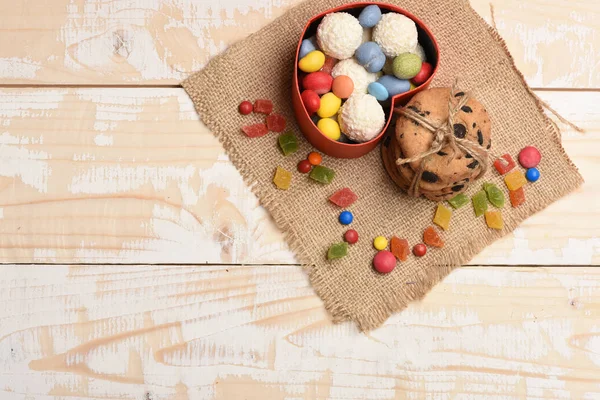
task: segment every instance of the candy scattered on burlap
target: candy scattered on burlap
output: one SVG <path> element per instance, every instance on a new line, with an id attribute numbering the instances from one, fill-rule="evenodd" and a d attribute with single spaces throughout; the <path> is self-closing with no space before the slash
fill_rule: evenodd
<path id="1" fill-rule="evenodd" d="M 422 257 L 427 253 L 427 249 L 426 245 L 422 244 L 418 244 L 413 247 L 413 254 L 417 257 Z"/>
<path id="2" fill-rule="evenodd" d="M 388 247 L 388 242 L 386 238 L 382 236 L 377 236 L 373 241 L 373 246 L 378 250 L 383 250 Z"/>
<path id="3" fill-rule="evenodd" d="M 449 229 L 450 220 L 452 215 L 452 211 L 448 208 L 442 205 L 443 204 L 438 204 L 437 207 L 433 222 L 434 223 L 442 228 L 442 229 L 447 230 Z"/>
<path id="4" fill-rule="evenodd" d="M 500 175 L 504 175 L 513 169 L 516 165 L 515 161 L 512 158 L 509 154 L 505 154 L 495 161 L 493 165 Z"/>
<path id="5" fill-rule="evenodd" d="M 251 102 L 247 101 L 244 101 L 240 103 L 238 108 L 240 113 L 240 114 L 245 115 L 251 114 L 253 110 L 253 106 Z"/>
<path id="6" fill-rule="evenodd" d="M 295 136 L 291 131 L 287 133 L 283 134 L 278 137 L 278 142 L 284 156 L 295 153 L 298 149 L 298 142 Z"/>
<path id="7" fill-rule="evenodd" d="M 380 273 L 385 274 L 389 273 L 393 271 L 396 265 L 396 258 L 391 252 L 386 250 L 383 250 L 378 252 L 375 256 L 373 260 L 373 265 L 376 271 Z"/>
<path id="8" fill-rule="evenodd" d="M 347 188 L 342 188 L 330 196 L 328 200 L 339 207 L 346 208 L 352 205 L 358 198 L 358 197 L 351 189 Z"/>
<path id="9" fill-rule="evenodd" d="M 409 242 L 405 239 L 401 239 L 395 236 L 390 239 L 390 250 L 398 260 L 402 261 L 406 261 L 410 252 Z"/>
<path id="10" fill-rule="evenodd" d="M 344 235 L 344 239 L 347 243 L 351 244 L 355 244 L 358 241 L 359 237 L 359 236 L 356 230 L 353 229 L 347 230 Z"/>
<path id="11" fill-rule="evenodd" d="M 518 189 L 527 183 L 526 178 L 522 171 L 518 170 L 510 173 L 506 175 L 504 179 L 506 185 L 509 190 L 513 191 Z"/>
<path id="12" fill-rule="evenodd" d="M 525 168 L 533 168 L 537 166 L 541 160 L 541 154 L 537 148 L 533 146 L 527 146 L 520 151 L 518 158 L 521 165 Z"/>
<path id="13" fill-rule="evenodd" d="M 512 207 L 515 208 L 524 203 L 526 199 L 524 189 L 524 187 L 520 187 L 519 189 L 513 191 L 509 191 L 509 196 L 511 203 Z"/>
<path id="14" fill-rule="evenodd" d="M 244 126 L 240 129 L 250 138 L 255 138 L 260 137 L 266 135 L 269 131 L 267 127 L 264 123 L 259 123 L 251 125 Z"/>
<path id="15" fill-rule="evenodd" d="M 271 100 L 265 99 L 256 99 L 253 108 L 254 113 L 270 114 L 273 110 L 273 104 Z"/>
<path id="16" fill-rule="evenodd" d="M 540 177 L 540 173 L 538 169 L 534 167 L 535 168 L 529 168 L 526 172 L 526 179 L 530 182 L 534 182 L 538 181 Z"/>
<path id="17" fill-rule="evenodd" d="M 324 184 L 328 184 L 332 182 L 335 176 L 335 171 L 326 167 L 319 165 L 314 166 L 309 176 L 312 179 L 320 183 Z"/>
<path id="18" fill-rule="evenodd" d="M 348 254 L 348 243 L 344 242 L 340 243 L 339 243 L 331 245 L 328 250 L 327 255 L 327 259 L 330 260 L 340 259 L 344 257 Z"/>
<path id="19" fill-rule="evenodd" d="M 469 198 L 463 193 L 462 193 L 452 198 L 447 200 L 447 201 L 454 209 L 458 209 L 470 202 Z"/>
<path id="20" fill-rule="evenodd" d="M 312 166 L 320 165 L 322 161 L 322 157 L 319 153 L 315 152 L 311 152 L 310 154 L 309 152 L 307 159 L 310 163 Z"/>
<path id="21" fill-rule="evenodd" d="M 486 223 L 490 229 L 502 230 L 504 226 L 502 215 L 500 211 L 487 211 L 486 213 L 485 211 L 485 217 Z"/>
<path id="22" fill-rule="evenodd" d="M 488 203 L 487 194 L 483 189 L 473 195 L 471 199 L 476 218 L 482 216 L 486 212 L 488 208 Z"/>
<path id="23" fill-rule="evenodd" d="M 278 133 L 283 132 L 286 126 L 286 121 L 285 117 L 279 114 L 273 113 L 269 115 L 268 115 L 266 119 L 267 127 L 269 131 L 276 132 Z"/>
<path id="24" fill-rule="evenodd" d="M 495 184 L 489 183 L 484 183 L 483 188 L 486 193 L 489 202 L 493 205 L 498 208 L 502 208 L 505 203 L 505 198 L 504 194 Z"/>
<path id="25" fill-rule="evenodd" d="M 344 211 L 340 213 L 339 218 L 339 222 L 343 225 L 348 225 L 352 223 L 354 218 L 353 219 L 353 214 L 349 211 Z"/>
<path id="26" fill-rule="evenodd" d="M 302 160 L 298 163 L 297 168 L 300 173 L 306 174 L 310 172 L 312 168 L 312 166 L 308 160 Z"/>
<path id="27" fill-rule="evenodd" d="M 424 243 L 428 246 L 440 248 L 444 248 L 444 243 L 439 234 L 435 229 L 434 227 L 430 226 L 426 228 L 423 234 L 423 239 Z"/>
<path id="28" fill-rule="evenodd" d="M 273 179 L 273 183 L 275 184 L 278 189 L 284 190 L 288 190 L 291 184 L 292 177 L 292 173 L 278 166 L 276 169 L 275 175 Z"/>

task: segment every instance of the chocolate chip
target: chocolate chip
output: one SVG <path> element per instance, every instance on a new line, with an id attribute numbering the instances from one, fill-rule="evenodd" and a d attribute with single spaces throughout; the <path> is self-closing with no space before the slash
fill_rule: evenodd
<path id="1" fill-rule="evenodd" d="M 455 97 L 461 97 L 465 95 L 465 93 L 463 92 L 459 92 L 455 94 Z"/>
<path id="2" fill-rule="evenodd" d="M 430 111 L 425 111 L 426 116 L 427 115 L 430 115 Z"/>
<path id="3" fill-rule="evenodd" d="M 454 127 L 454 134 L 457 138 L 461 138 L 461 139 L 465 137 L 467 132 L 466 127 L 462 124 L 454 124 L 453 129 Z"/>
<path id="4" fill-rule="evenodd" d="M 466 153 L 465 158 L 473 158 L 471 154 L 470 153 Z"/>
<path id="5" fill-rule="evenodd" d="M 404 138 L 404 134 L 403 132 L 400 136 L 401 139 Z"/>
<path id="6" fill-rule="evenodd" d="M 472 111 L 471 107 L 470 107 L 466 105 L 462 107 L 461 106 L 461 110 L 466 113 L 472 113 Z"/>
<path id="7" fill-rule="evenodd" d="M 415 132 L 414 135 L 417 136 L 417 132 Z"/>
<path id="8" fill-rule="evenodd" d="M 465 182 L 469 182 L 470 180 L 470 178 L 466 178 L 465 181 Z"/>
<path id="9" fill-rule="evenodd" d="M 387 136 L 384 142 L 384 146 L 387 148 L 388 148 L 391 140 L 391 136 Z"/>
<path id="10" fill-rule="evenodd" d="M 411 119 L 411 121 L 415 126 L 419 127 L 420 125 L 420 123 Z"/>
<path id="11" fill-rule="evenodd" d="M 448 154 L 442 151 L 438 151 L 437 154 L 437 155 L 442 156 L 447 156 Z"/>
<path id="12" fill-rule="evenodd" d="M 475 121 L 473 124 L 473 128 L 476 128 L 476 124 L 477 125 Z"/>
<path id="13" fill-rule="evenodd" d="M 481 131 L 482 130 L 478 130 L 477 134 L 478 138 L 478 143 L 481 145 L 483 145 L 483 141 L 484 141 L 483 135 Z"/>
<path id="14" fill-rule="evenodd" d="M 421 110 L 417 107 L 413 105 L 409 106 L 407 108 L 417 113 L 420 113 Z"/>
<path id="15" fill-rule="evenodd" d="M 439 177 L 435 174 L 429 171 L 424 171 L 422 174 L 422 180 L 429 183 L 436 183 L 439 179 Z"/>
<path id="16" fill-rule="evenodd" d="M 463 189 L 464 187 L 464 185 L 456 185 L 451 188 L 451 189 L 453 192 L 457 192 Z"/>
<path id="17" fill-rule="evenodd" d="M 476 160 L 473 161 L 473 162 L 467 165 L 467 167 L 471 169 L 475 169 L 479 164 L 480 163 Z"/>
<path id="18" fill-rule="evenodd" d="M 487 149 L 490 149 L 492 144 L 491 142 L 491 138 L 487 147 Z"/>

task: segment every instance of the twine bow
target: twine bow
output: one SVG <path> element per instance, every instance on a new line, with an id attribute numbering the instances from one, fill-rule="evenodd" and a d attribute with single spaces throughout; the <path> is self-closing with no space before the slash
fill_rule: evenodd
<path id="1" fill-rule="evenodd" d="M 451 89 L 450 96 L 448 103 L 448 119 L 439 126 L 433 123 L 424 116 L 409 108 L 404 107 L 395 109 L 394 113 L 402 115 L 416 122 L 434 134 L 434 139 L 429 150 L 425 151 L 410 158 L 400 158 L 395 161 L 397 166 L 421 160 L 419 167 L 415 174 L 408 190 L 408 194 L 415 197 L 420 196 L 419 185 L 426 165 L 432 155 L 437 153 L 445 147 L 449 145 L 453 152 L 452 156 L 450 160 L 454 159 L 457 152 L 462 151 L 471 154 L 481 167 L 479 172 L 474 179 L 482 177 L 488 171 L 490 155 L 488 151 L 473 141 L 455 136 L 454 131 L 454 120 L 456 115 L 462 107 L 466 105 L 471 96 L 467 93 L 461 92 L 456 92 L 457 81 L 455 81 Z M 457 98 L 460 98 L 457 104 L 454 104 Z"/>

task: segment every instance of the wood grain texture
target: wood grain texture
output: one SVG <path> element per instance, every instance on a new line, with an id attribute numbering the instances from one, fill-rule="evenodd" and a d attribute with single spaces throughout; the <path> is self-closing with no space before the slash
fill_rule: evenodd
<path id="1" fill-rule="evenodd" d="M 361 335 L 352 324 L 333 325 L 299 267 L 289 266 L 26 266 L 0 266 L 0 298 L 4 305 L 0 310 L 0 397 L 4 400 L 45 399 L 139 399 L 166 400 L 209 399 L 530 399 L 592 399 L 600 397 L 600 360 L 598 353 L 600 294 L 600 269 L 575 267 L 560 268 L 463 268 L 456 270 L 424 299 L 388 320 L 383 328 Z"/>
<path id="2" fill-rule="evenodd" d="M 38 7 L 32 2 L 0 2 L 0 11 L 3 33 L 0 37 L 0 84 L 175 84 L 205 65 L 208 60 L 231 44 L 258 30 L 302 0 L 242 0 L 219 2 L 198 2 L 189 0 L 163 1 L 111 1 L 97 0 L 85 1 L 55 0 Z M 491 22 L 490 3 L 495 7 L 495 21 L 500 34 L 505 38 L 518 66 L 533 87 L 600 88 L 600 53 L 596 50 L 600 39 L 600 3 L 596 0 L 492 0 L 471 0 L 471 4 L 487 21 Z"/>
<path id="3" fill-rule="evenodd" d="M 5 89 L 0 91 L 0 116 L 2 123 L 0 140 L 0 262 L 74 263 L 295 263 L 294 258 L 285 245 L 281 235 L 227 158 L 217 140 L 199 123 L 191 103 L 182 89 Z M 563 139 L 567 151 L 580 168 L 587 181 L 582 190 L 562 200 L 527 221 L 512 234 L 488 248 L 474 260 L 475 264 L 515 265 L 530 264 L 598 264 L 600 260 L 600 226 L 588 222 L 600 218 L 600 178 L 596 172 L 600 165 L 597 149 L 600 145 L 600 115 L 596 106 L 600 100 L 600 93 L 540 92 L 541 96 L 568 118 L 590 130 L 583 135 L 566 130 Z"/>

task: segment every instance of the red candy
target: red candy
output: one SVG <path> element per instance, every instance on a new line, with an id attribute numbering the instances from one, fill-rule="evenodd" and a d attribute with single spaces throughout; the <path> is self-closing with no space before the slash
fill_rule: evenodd
<path id="1" fill-rule="evenodd" d="M 314 114 L 320 107 L 320 97 L 315 91 L 311 90 L 306 90 L 302 92 L 301 97 L 304 105 L 306 109 L 309 114 Z"/>
<path id="2" fill-rule="evenodd" d="M 338 60 L 332 57 L 328 56 L 326 56 L 325 62 L 323 66 L 320 71 L 329 74 L 331 74 L 333 68 L 336 64 L 338 61 Z"/>
<path id="3" fill-rule="evenodd" d="M 348 188 L 344 188 L 339 190 L 329 197 L 329 201 L 333 203 L 342 208 L 346 208 L 353 204 L 358 198 L 358 196 Z"/>
<path id="4" fill-rule="evenodd" d="M 299 162 L 297 168 L 300 173 L 304 173 L 305 174 L 311 171 L 312 167 L 312 166 L 308 160 L 303 160 Z"/>
<path id="5" fill-rule="evenodd" d="M 515 208 L 524 203 L 525 201 L 525 194 L 524 189 L 525 188 L 521 187 L 520 188 L 514 191 L 509 191 L 509 195 L 512 207 Z"/>
<path id="6" fill-rule="evenodd" d="M 333 79 L 332 76 L 327 73 L 320 71 L 308 74 L 303 80 L 303 88 L 306 90 L 311 90 L 315 91 L 318 95 L 322 95 L 331 91 Z"/>
<path id="7" fill-rule="evenodd" d="M 498 159 L 494 162 L 494 166 L 498 172 L 499 174 L 503 175 L 512 170 L 516 165 L 516 164 L 512 158 L 509 154 L 505 154 L 499 159 Z"/>
<path id="8" fill-rule="evenodd" d="M 525 168 L 533 168 L 537 166 L 541 160 L 541 155 L 538 149 L 532 146 L 528 146 L 523 148 L 519 154 L 518 158 L 521 165 Z"/>
<path id="9" fill-rule="evenodd" d="M 396 264 L 396 258 L 391 252 L 386 250 L 382 250 L 377 253 L 374 258 L 373 263 L 375 270 L 383 274 L 390 273 L 395 268 Z"/>
<path id="10" fill-rule="evenodd" d="M 273 104 L 270 100 L 262 99 L 256 99 L 254 105 L 254 113 L 270 114 L 273 110 Z"/>
<path id="11" fill-rule="evenodd" d="M 260 137 L 266 135 L 269 131 L 266 125 L 261 123 L 245 126 L 241 128 L 242 130 L 248 137 L 253 138 Z"/>
<path id="12" fill-rule="evenodd" d="M 418 257 L 421 257 L 425 255 L 427 251 L 427 247 L 423 244 L 418 244 L 413 247 L 413 254 Z"/>
<path id="13" fill-rule="evenodd" d="M 239 110 L 240 114 L 245 115 L 246 115 L 250 114 L 253 110 L 253 104 L 248 101 L 243 101 L 239 106 Z"/>
<path id="14" fill-rule="evenodd" d="M 286 121 L 285 117 L 279 114 L 274 113 L 267 116 L 266 120 L 269 131 L 281 133 L 284 130 L 286 125 Z"/>
<path id="15" fill-rule="evenodd" d="M 423 62 L 422 65 L 420 72 L 413 78 L 412 79 L 412 83 L 417 86 L 424 84 L 431 76 L 433 72 L 433 68 L 432 65 L 426 62 Z"/>
<path id="16" fill-rule="evenodd" d="M 345 241 L 350 244 L 355 244 L 358 240 L 359 237 L 357 231 L 352 229 L 350 229 L 345 233 L 344 238 Z"/>

